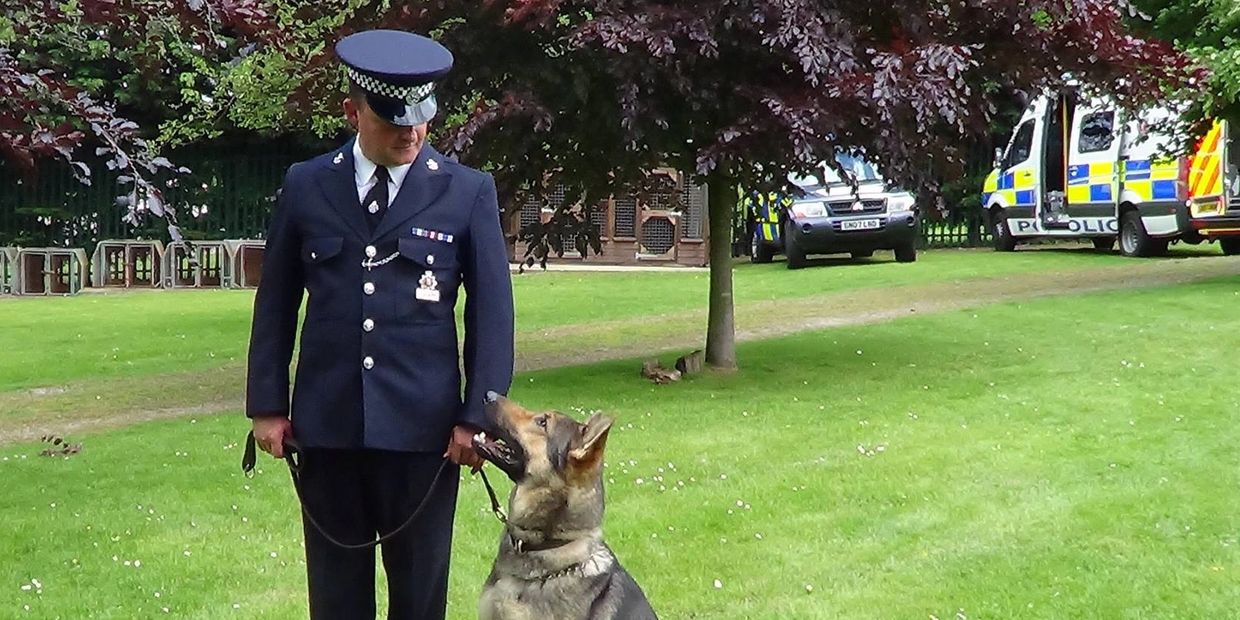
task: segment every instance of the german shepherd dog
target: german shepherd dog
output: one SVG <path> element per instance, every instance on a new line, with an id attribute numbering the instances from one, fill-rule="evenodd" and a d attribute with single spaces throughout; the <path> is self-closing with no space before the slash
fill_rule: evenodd
<path id="1" fill-rule="evenodd" d="M 604 447 L 613 420 L 596 414 L 583 424 L 559 412 L 530 412 L 498 394 L 488 393 L 487 416 L 493 432 L 476 434 L 473 442 L 480 455 L 508 475 L 514 483 L 505 530 L 499 544 L 498 554 L 483 590 L 479 608 L 481 620 L 653 620 L 657 617 L 637 582 L 620 566 L 618 559 L 602 539 L 604 500 L 602 477 Z"/>

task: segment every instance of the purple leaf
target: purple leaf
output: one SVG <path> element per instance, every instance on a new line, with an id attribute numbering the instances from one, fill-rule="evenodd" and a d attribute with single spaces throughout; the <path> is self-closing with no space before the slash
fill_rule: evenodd
<path id="1" fill-rule="evenodd" d="M 146 205 L 152 214 L 158 217 L 164 217 L 166 213 L 162 196 L 159 191 L 151 191 L 148 195 L 146 201 Z"/>

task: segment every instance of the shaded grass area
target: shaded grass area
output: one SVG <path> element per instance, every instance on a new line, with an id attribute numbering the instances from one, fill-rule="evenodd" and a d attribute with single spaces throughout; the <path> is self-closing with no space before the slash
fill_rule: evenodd
<path id="1" fill-rule="evenodd" d="M 19 298 L 0 301 L 0 350 L 21 353 L 0 357 L 0 392 L 58 386 L 84 379 L 108 379 L 220 367 L 244 363 L 254 294 L 246 291 L 137 291 L 121 293 L 84 295 L 71 298 Z M 803 298 L 824 293 L 983 278 L 1014 274 L 1077 270 L 1126 264 L 1129 259 L 1079 250 L 1032 250 L 1006 254 L 975 250 L 940 250 L 923 252 L 916 264 L 900 265 L 882 258 L 856 262 L 824 259 L 832 266 L 788 272 L 781 263 L 766 265 L 740 264 L 735 273 L 737 307 L 769 300 Z M 681 273 L 590 273 L 548 272 L 513 276 L 519 331 L 534 334 L 545 329 L 620 320 L 652 321 L 669 314 L 705 310 L 709 276 L 700 270 Z M 1194 256 L 1210 251 L 1193 248 L 1177 251 L 1177 256 Z"/>
<path id="2" fill-rule="evenodd" d="M 1234 413 L 1240 406 L 1233 361 L 1240 346 L 1240 277 L 1197 284 L 1012 303 L 857 328 L 831 330 L 742 345 L 743 370 L 733 376 L 705 375 L 665 387 L 636 380 L 632 360 L 522 374 L 511 395 L 526 405 L 578 412 L 600 409 L 619 418 L 608 448 L 608 540 L 666 618 L 977 618 L 1218 618 L 1232 615 L 1240 593 L 1240 506 L 1235 498 L 1240 469 Z M 162 614 L 201 618 L 286 618 L 304 615 L 304 578 L 295 503 L 282 465 L 268 461 L 257 478 L 246 481 L 236 469 L 244 423 L 239 414 L 157 422 L 85 437 L 85 452 L 69 459 L 36 458 L 37 445 L 0 447 L 0 474 L 6 481 L 0 554 L 0 617 L 127 618 Z M 451 618 L 470 619 L 501 528 L 489 514 L 480 484 L 470 481 L 462 488 L 452 581 Z"/>

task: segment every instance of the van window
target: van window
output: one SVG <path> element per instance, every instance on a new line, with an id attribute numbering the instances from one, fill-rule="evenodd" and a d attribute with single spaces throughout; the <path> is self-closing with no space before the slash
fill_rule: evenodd
<path id="1" fill-rule="evenodd" d="M 1004 167 L 1009 168 L 1026 160 L 1030 157 L 1033 143 L 1034 124 L 1034 120 L 1028 120 L 1018 128 L 1006 158 Z"/>
<path id="2" fill-rule="evenodd" d="M 1105 111 L 1088 114 L 1081 121 L 1078 149 L 1079 153 L 1088 153 L 1105 151 L 1110 149 L 1114 140 L 1113 126 L 1115 115 L 1113 111 Z"/>

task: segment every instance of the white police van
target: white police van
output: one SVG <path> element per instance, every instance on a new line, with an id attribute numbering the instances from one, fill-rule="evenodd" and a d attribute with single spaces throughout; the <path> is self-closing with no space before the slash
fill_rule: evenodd
<path id="1" fill-rule="evenodd" d="M 996 154 L 996 164 L 983 186 L 983 201 L 993 228 L 995 249 L 1010 252 L 1022 241 L 1040 238 L 1090 238 L 1098 249 L 1112 249 L 1118 237 L 1121 253 L 1130 256 L 1149 256 L 1164 253 L 1172 240 L 1194 244 L 1218 240 L 1225 254 L 1240 254 L 1240 177 L 1237 173 L 1240 147 L 1231 144 L 1235 137 L 1229 122 L 1217 121 L 1191 156 L 1166 157 L 1161 154 L 1175 151 L 1172 136 L 1159 130 L 1174 118 L 1168 109 L 1155 109 L 1135 115 L 1126 114 L 1111 99 L 1085 99 L 1069 94 L 1039 97 L 1024 113 L 1005 150 Z"/>

